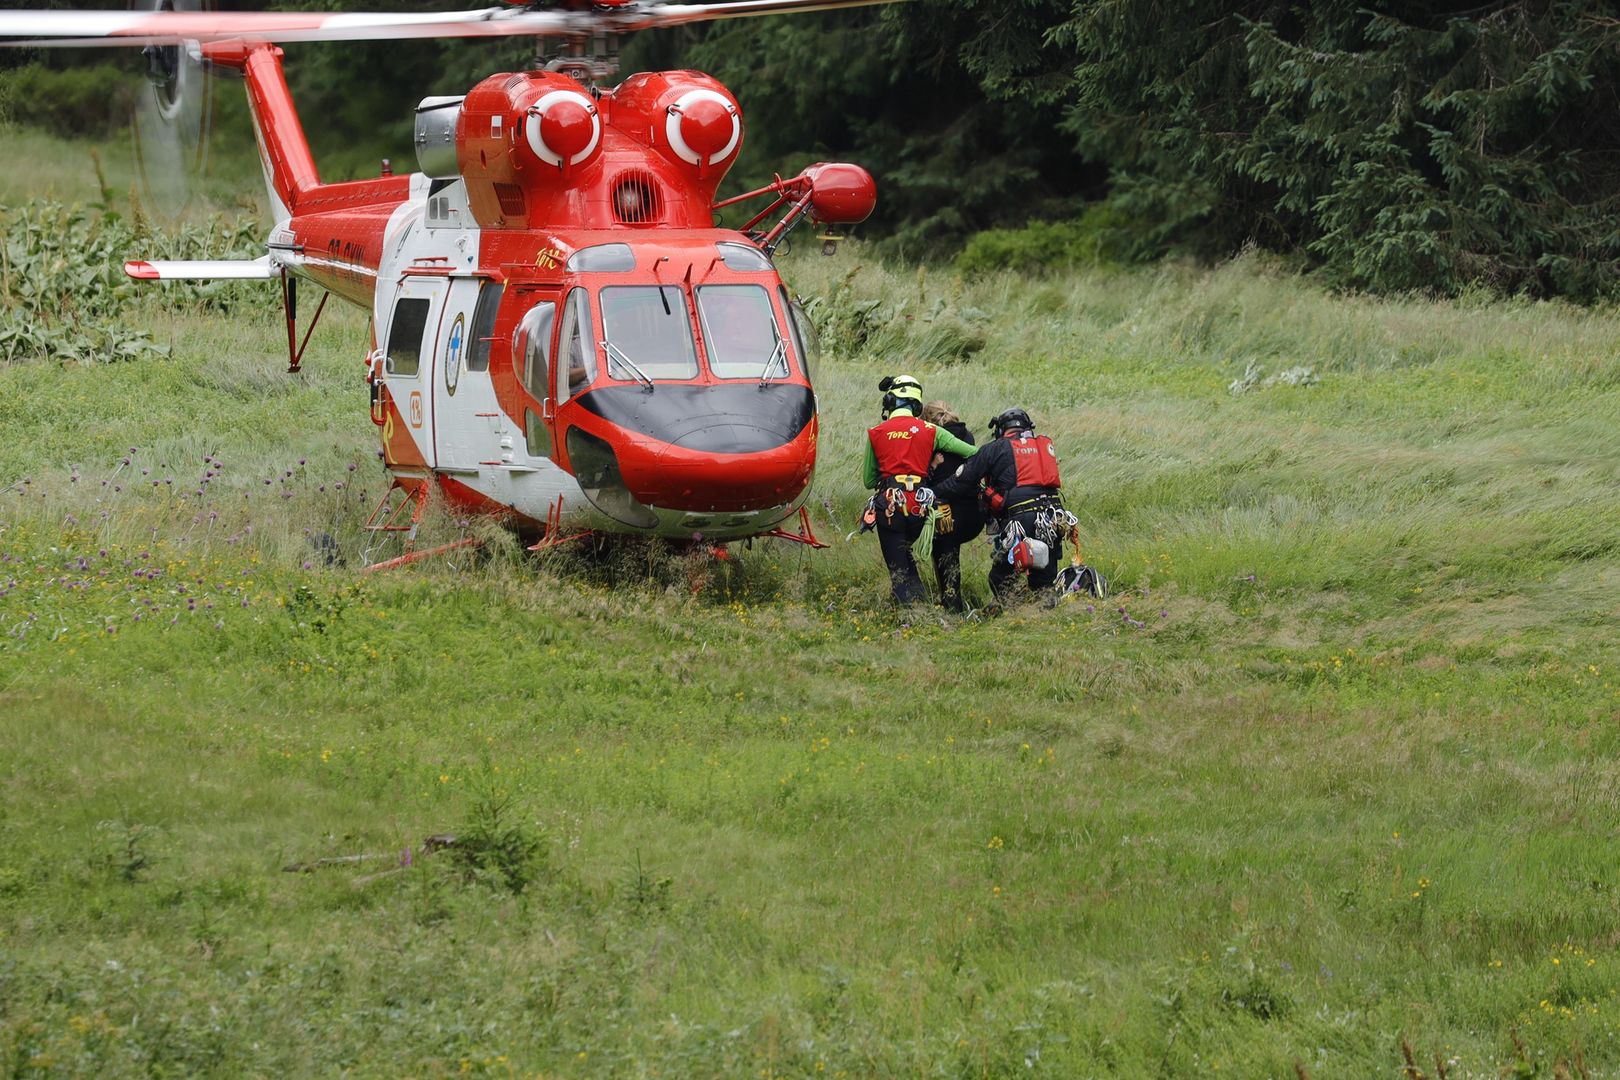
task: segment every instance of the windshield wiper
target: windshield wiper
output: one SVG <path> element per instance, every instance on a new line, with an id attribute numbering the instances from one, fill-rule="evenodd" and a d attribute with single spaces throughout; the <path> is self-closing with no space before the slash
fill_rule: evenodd
<path id="1" fill-rule="evenodd" d="M 779 339 L 760 375 L 759 386 L 764 387 L 769 383 L 776 368 L 777 362 L 782 360 L 783 374 L 786 375 L 785 350 L 785 343 L 784 339 Z"/>
<path id="2" fill-rule="evenodd" d="M 616 356 L 619 363 L 629 370 L 634 378 L 638 380 L 647 390 L 652 391 L 654 387 L 653 380 L 644 372 L 619 348 L 610 341 L 605 339 L 600 343 L 609 354 L 610 363 Z"/>

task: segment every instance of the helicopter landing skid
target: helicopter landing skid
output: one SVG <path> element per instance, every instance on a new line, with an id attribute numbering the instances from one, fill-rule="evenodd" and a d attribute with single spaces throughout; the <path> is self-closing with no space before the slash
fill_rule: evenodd
<path id="1" fill-rule="evenodd" d="M 593 530 L 581 530 L 563 534 L 561 527 L 563 504 L 563 496 L 558 496 L 549 509 L 544 533 L 541 539 L 526 549 L 532 552 L 538 552 L 550 550 L 576 540 L 582 539 L 593 535 Z"/>
<path id="2" fill-rule="evenodd" d="M 456 550 L 483 547 L 484 541 L 478 538 L 466 538 L 427 549 L 416 551 L 409 551 L 397 557 L 368 565 L 362 569 L 362 573 L 371 573 L 393 569 L 449 553 Z"/>
<path id="3" fill-rule="evenodd" d="M 831 545 L 819 540 L 814 533 L 811 525 L 807 507 L 801 507 L 799 513 L 799 528 L 797 532 L 789 532 L 779 527 L 762 534 L 763 536 L 783 539 L 803 544 L 815 549 L 825 549 Z"/>

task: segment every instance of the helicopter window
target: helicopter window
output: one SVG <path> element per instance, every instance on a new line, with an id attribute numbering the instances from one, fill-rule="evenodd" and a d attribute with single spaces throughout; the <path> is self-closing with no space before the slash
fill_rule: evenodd
<path id="1" fill-rule="evenodd" d="M 696 292 L 710 368 L 716 377 L 766 379 L 786 376 L 788 372 L 786 349 L 779 333 L 769 296 L 764 288 L 756 285 L 717 285 L 700 287 Z"/>
<path id="2" fill-rule="evenodd" d="M 811 362 L 819 357 L 819 341 L 814 325 L 801 305 L 791 299 L 785 286 L 779 286 L 778 291 L 782 306 L 789 314 L 789 326 L 792 333 L 794 348 L 807 379 L 811 378 Z"/>
<path id="3" fill-rule="evenodd" d="M 472 328 L 472 345 L 468 356 L 467 371 L 487 371 L 497 313 L 505 287 L 497 283 L 487 283 L 481 288 L 475 309 Z"/>
<path id="4" fill-rule="evenodd" d="M 561 403 L 585 389 L 596 378 L 596 352 L 593 341 L 590 311 L 586 289 L 574 288 L 569 295 L 561 329 L 557 370 L 557 401 Z"/>
<path id="5" fill-rule="evenodd" d="M 538 302 L 524 315 L 517 333 L 523 359 L 524 384 L 536 399 L 545 399 L 546 393 L 552 333 L 554 323 L 555 303 L 551 301 Z"/>
<path id="6" fill-rule="evenodd" d="M 388 339 L 387 373 L 414 377 L 419 369 L 421 345 L 431 303 L 426 298 L 403 298 L 396 303 Z"/>
<path id="7" fill-rule="evenodd" d="M 694 378 L 699 370 L 683 292 L 675 286 L 616 286 L 602 289 L 600 295 L 609 374 L 615 378 L 629 381 L 672 380 Z"/>
<path id="8" fill-rule="evenodd" d="M 635 270 L 635 257 L 629 245 L 622 243 L 611 243 L 580 249 L 569 257 L 565 268 L 570 272 L 620 272 Z"/>
<path id="9" fill-rule="evenodd" d="M 751 245 L 733 242 L 719 242 L 716 246 L 726 267 L 734 271 L 749 271 L 772 270 L 773 266 L 769 258 L 765 253 Z"/>

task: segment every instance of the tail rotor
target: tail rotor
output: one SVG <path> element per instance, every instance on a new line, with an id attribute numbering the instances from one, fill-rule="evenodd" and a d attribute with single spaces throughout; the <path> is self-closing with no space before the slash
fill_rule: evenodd
<path id="1" fill-rule="evenodd" d="M 137 196 L 144 210 L 169 221 L 181 216 L 191 204 L 198 181 L 207 167 L 212 116 L 212 78 L 195 42 L 149 43 L 142 50 L 145 63 L 145 84 L 138 90 L 133 114 Z M 201 12 L 211 8 L 211 0 L 133 0 L 131 9 L 142 12 Z"/>

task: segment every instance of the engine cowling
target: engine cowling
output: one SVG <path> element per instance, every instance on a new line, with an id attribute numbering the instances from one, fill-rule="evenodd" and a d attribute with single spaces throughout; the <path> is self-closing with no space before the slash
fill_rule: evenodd
<path id="1" fill-rule="evenodd" d="M 715 79 L 695 71 L 641 73 L 631 77 L 613 91 L 613 121 L 616 127 L 639 139 L 696 180 L 711 194 L 737 158 L 744 132 L 741 111 L 733 95 Z"/>
<path id="2" fill-rule="evenodd" d="M 578 81 L 559 73 L 540 71 L 493 76 L 476 86 L 461 103 L 456 130 L 456 157 L 474 216 L 484 227 L 528 228 L 541 218 L 556 196 L 583 181 L 604 148 L 604 118 L 598 102 Z"/>

